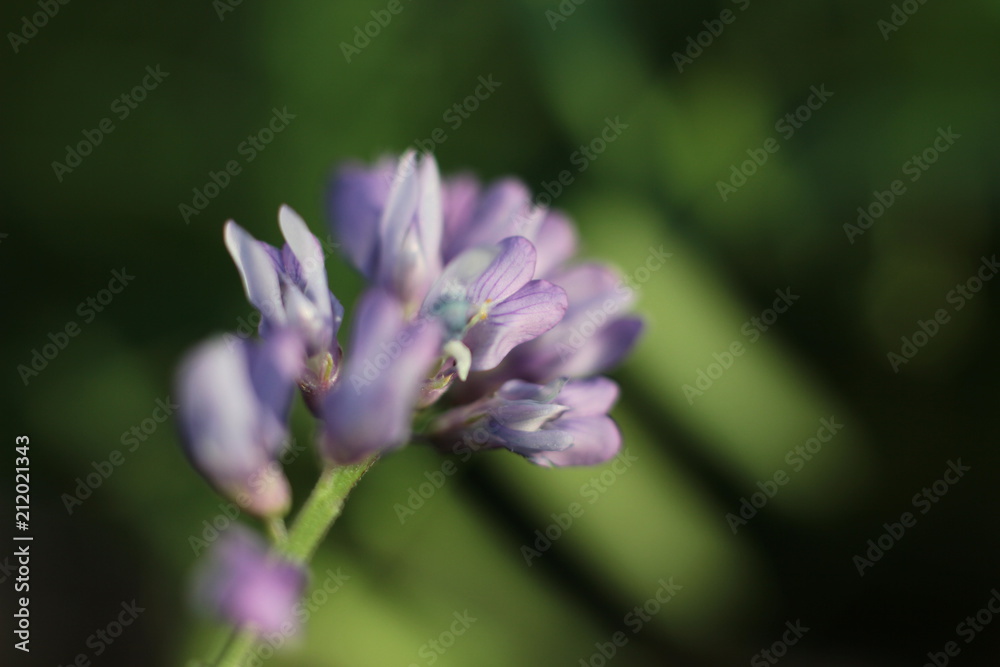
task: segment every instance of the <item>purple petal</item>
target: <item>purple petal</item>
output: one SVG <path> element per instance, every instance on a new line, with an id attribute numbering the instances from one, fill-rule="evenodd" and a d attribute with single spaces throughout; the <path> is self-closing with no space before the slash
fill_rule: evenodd
<path id="1" fill-rule="evenodd" d="M 404 154 L 399 160 L 379 223 L 379 283 L 386 287 L 391 286 L 391 275 L 396 266 L 398 253 L 415 217 L 420 195 L 418 170 L 416 153 L 411 150 Z"/>
<path id="2" fill-rule="evenodd" d="M 287 328 L 293 329 L 307 344 L 307 353 L 310 357 L 318 354 L 322 354 L 334 347 L 334 340 L 337 327 L 330 319 L 324 318 L 317 309 L 315 304 L 311 301 L 294 285 L 286 284 L 283 294 L 283 306 L 285 313 Z"/>
<path id="3" fill-rule="evenodd" d="M 607 265 L 594 262 L 588 262 L 555 272 L 550 279 L 566 288 L 572 308 L 583 310 L 593 305 L 600 304 L 609 299 L 614 299 L 619 308 L 625 308 L 633 303 L 635 296 L 634 292 L 626 287 L 619 272 Z"/>
<path id="4" fill-rule="evenodd" d="M 536 420 L 535 424 L 545 433 L 559 433 L 561 438 L 572 443 L 572 446 L 529 449 L 535 443 L 532 439 L 510 440 L 516 445 L 509 448 L 526 456 L 534 463 L 545 466 L 588 465 L 602 462 L 614 456 L 620 448 L 621 436 L 616 424 L 606 414 L 617 399 L 619 391 L 617 385 L 607 378 L 597 377 L 583 380 L 559 381 L 542 386 L 515 380 L 507 382 L 498 393 L 498 397 L 514 395 L 526 396 L 534 392 L 533 400 L 552 401 L 551 395 L 553 391 L 559 391 L 553 402 L 566 410 L 555 417 L 541 424 Z M 515 406 L 531 400 L 517 400 L 511 404 Z"/>
<path id="5" fill-rule="evenodd" d="M 556 344 L 554 349 L 558 352 L 547 369 L 547 373 L 552 376 L 583 377 L 608 371 L 619 364 L 635 345 L 644 328 L 644 322 L 641 318 L 629 316 L 617 319 L 602 327 L 596 329 L 592 335 L 588 337 L 583 335 L 584 329 L 578 331 Z"/>
<path id="6" fill-rule="evenodd" d="M 539 465 L 587 465 L 601 462 L 616 454 L 622 441 L 616 425 L 606 414 L 618 397 L 618 385 L 606 378 L 598 377 L 584 380 L 559 380 L 543 385 L 516 380 L 507 381 L 493 396 L 443 412 L 428 428 L 429 437 L 440 446 L 472 440 L 487 448 L 501 446 L 520 454 Z"/>
<path id="7" fill-rule="evenodd" d="M 552 328 L 564 315 L 567 305 L 566 295 L 563 289 L 546 281 L 536 280 L 528 283 L 511 296 L 497 304 L 490 310 L 486 319 L 472 327 L 464 341 L 472 352 L 472 370 L 476 371 L 494 369 L 514 347 L 536 337 Z"/>
<path id="8" fill-rule="evenodd" d="M 218 338 L 203 344 L 187 355 L 178 372 L 176 389 L 180 399 L 179 422 L 185 451 L 194 466 L 220 493 L 244 506 L 254 514 L 265 515 L 280 514 L 287 510 L 290 491 L 282 473 L 268 474 L 273 454 L 279 450 L 287 435 L 284 424 L 295 379 L 288 376 L 294 371 L 295 360 L 288 358 L 297 352 L 292 348 L 298 341 L 279 338 L 272 343 L 266 343 L 257 348 L 245 340 Z M 258 396 L 257 384 L 266 392 Z"/>
<path id="9" fill-rule="evenodd" d="M 479 183 L 472 175 L 462 174 L 448 179 L 442 184 L 443 206 L 443 218 L 444 238 L 450 240 L 443 243 L 443 248 L 451 248 L 451 242 L 465 235 L 467 227 L 470 223 L 479 199 L 480 189 Z M 457 253 L 442 252 L 445 261 L 451 260 Z"/>
<path id="10" fill-rule="evenodd" d="M 643 321 L 637 317 L 620 315 L 634 300 L 633 291 L 624 288 L 618 273 L 604 265 L 584 264 L 555 272 L 552 279 L 565 287 L 569 301 L 567 313 L 558 325 L 529 344 L 514 351 L 505 370 L 505 377 L 520 377 L 539 382 L 545 382 L 558 377 L 583 377 L 606 371 L 618 364 L 634 345 L 643 329 Z"/>
<path id="11" fill-rule="evenodd" d="M 549 403 L 555 400 L 566 383 L 566 379 L 560 379 L 544 385 L 517 379 L 505 382 L 496 393 L 499 398 L 512 401 L 527 400 Z"/>
<path id="12" fill-rule="evenodd" d="M 326 455 L 337 463 L 356 462 L 372 454 L 402 446 L 409 436 L 413 410 L 419 400 L 421 387 L 440 351 L 441 332 L 436 322 L 426 318 L 410 324 L 404 321 L 402 305 L 388 293 L 374 288 L 362 298 L 359 305 L 347 363 L 336 388 L 327 396 L 323 408 L 325 425 L 324 448 Z"/>
<path id="13" fill-rule="evenodd" d="M 567 217 L 560 213 L 552 211 L 547 214 L 537 233 L 532 240 L 537 252 L 537 258 L 535 275 L 539 277 L 548 277 L 558 267 L 573 257 L 577 249 L 577 235 L 574 227 Z M 553 280 L 559 285 L 558 280 Z"/>
<path id="14" fill-rule="evenodd" d="M 241 276 L 247 298 L 262 314 L 262 328 L 270 328 L 282 326 L 285 322 L 278 269 L 275 264 L 276 250 L 272 253 L 265 249 L 265 245 L 255 239 L 231 219 L 226 224 L 224 230 L 225 243 L 234 261 Z"/>
<path id="15" fill-rule="evenodd" d="M 279 215 L 279 223 L 287 242 L 281 251 L 255 239 L 235 223 L 229 220 L 225 228 L 225 242 L 239 270 L 249 300 L 262 314 L 260 333 L 265 337 L 286 326 L 293 328 L 307 343 L 306 353 L 310 356 L 331 352 L 343 315 L 343 308 L 328 289 L 322 247 L 299 216 L 287 206 L 282 206 Z"/>
<path id="16" fill-rule="evenodd" d="M 304 286 L 303 292 L 315 306 L 320 317 L 328 321 L 333 321 L 333 316 L 322 247 L 317 239 L 309 230 L 302 218 L 287 205 L 282 205 L 279 211 L 279 224 L 283 235 L 297 262 L 300 275 L 295 277 L 294 282 Z"/>
<path id="17" fill-rule="evenodd" d="M 352 165 L 341 169 L 332 181 L 328 197 L 328 206 L 334 234 L 338 238 L 345 253 L 358 270 L 369 279 L 374 279 L 377 265 L 379 221 L 383 213 L 395 170 L 396 159 L 384 158 L 373 168 Z"/>
<path id="18" fill-rule="evenodd" d="M 440 250 L 442 230 L 441 182 L 434 156 L 427 155 L 419 160 L 412 151 L 405 154 L 400 160 L 379 226 L 380 230 L 379 264 L 376 282 L 379 286 L 389 289 L 407 304 L 420 304 L 430 286 L 441 272 Z"/>
<path id="19" fill-rule="evenodd" d="M 246 366 L 246 349 L 250 344 L 240 338 L 232 348 L 222 339 L 214 339 L 197 348 L 186 356 L 178 372 L 177 390 L 181 400 L 179 413 L 184 445 L 194 464 L 210 479 L 234 479 L 251 473 L 264 458 L 262 449 L 254 445 L 256 437 L 252 430 L 256 422 L 256 398 Z"/>
<path id="20" fill-rule="evenodd" d="M 248 359 L 250 378 L 260 408 L 259 417 L 259 434 L 265 454 L 272 458 L 279 454 L 287 437 L 287 422 L 296 383 L 303 370 L 305 353 L 301 338 L 289 330 L 282 330 L 255 346 L 248 346 Z"/>
<path id="21" fill-rule="evenodd" d="M 223 620 L 237 627 L 253 629 L 258 635 L 278 633 L 287 637 L 297 631 L 296 607 L 305 589 L 307 576 L 304 570 L 292 563 L 270 555 L 265 544 L 249 530 L 238 526 L 227 531 L 216 545 L 196 578 L 194 596 L 200 607 L 207 609 Z"/>
<path id="22" fill-rule="evenodd" d="M 462 230 L 446 239 L 443 256 L 446 263 L 466 249 L 482 245 L 492 245 L 507 237 L 518 235 L 531 237 L 535 232 L 542 217 L 531 204 L 530 192 L 523 183 L 513 179 L 504 179 L 490 186 L 479 199 L 475 209 Z"/>
<path id="23" fill-rule="evenodd" d="M 617 400 L 619 393 L 618 385 L 613 381 L 605 377 L 598 376 L 590 378 L 569 381 L 563 387 L 557 399 L 560 404 L 567 406 L 571 410 L 565 417 L 570 418 L 607 414 Z"/>
<path id="24" fill-rule="evenodd" d="M 544 466 L 568 466 L 591 465 L 602 463 L 612 458 L 619 452 L 621 445 L 621 434 L 615 422 L 608 416 L 594 416 L 574 418 L 568 413 L 557 422 L 558 429 L 572 438 L 573 445 L 561 451 L 549 451 L 539 452 L 529 457 L 532 462 Z"/>
<path id="25" fill-rule="evenodd" d="M 421 161 L 419 177 L 420 198 L 417 214 L 417 229 L 420 239 L 420 245 L 428 262 L 439 272 L 441 267 L 441 247 L 443 231 L 443 197 L 440 173 L 434 155 L 426 154 Z"/>
<path id="26" fill-rule="evenodd" d="M 564 432 L 572 438 L 573 446 L 558 452 L 540 452 L 528 458 L 534 463 L 545 466 L 591 465 L 604 462 L 616 455 L 621 447 L 621 436 L 618 427 L 607 414 L 617 399 L 619 392 L 617 384 L 605 377 L 594 377 L 582 380 L 571 380 L 565 384 L 559 394 L 557 401 L 568 408 L 567 412 L 549 427 Z"/>
<path id="27" fill-rule="evenodd" d="M 544 429 L 533 431 L 523 431 L 509 428 L 504 425 L 493 426 L 494 431 L 492 441 L 512 451 L 527 457 L 542 456 L 553 454 L 572 448 L 574 442 L 572 434 L 562 429 Z"/>
<path id="28" fill-rule="evenodd" d="M 264 243 L 265 248 L 275 262 L 279 275 L 284 273 L 286 281 L 298 286 L 303 290 L 305 286 L 305 280 L 301 266 L 296 257 L 293 249 L 286 243 L 280 251 Z"/>
<path id="29" fill-rule="evenodd" d="M 470 286 L 467 297 L 471 303 L 479 305 L 489 302 L 501 302 L 523 287 L 534 276 L 536 252 L 533 245 L 525 237 L 513 236 L 504 239 L 498 243 L 500 251 L 479 277 Z"/>
<path id="30" fill-rule="evenodd" d="M 492 418 L 507 428 L 519 431 L 537 431 L 546 423 L 555 419 L 567 411 L 568 407 L 560 404 L 542 403 L 530 400 L 502 402 L 488 412 Z"/>

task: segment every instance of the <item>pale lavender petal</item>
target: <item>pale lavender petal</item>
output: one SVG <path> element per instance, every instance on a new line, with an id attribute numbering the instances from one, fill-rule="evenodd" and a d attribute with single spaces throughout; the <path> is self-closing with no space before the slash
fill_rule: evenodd
<path id="1" fill-rule="evenodd" d="M 295 285 L 285 284 L 283 292 L 283 306 L 285 313 L 287 327 L 295 330 L 304 340 L 307 344 L 307 353 L 310 357 L 319 354 L 324 354 L 334 346 L 335 335 L 340 323 L 324 317 L 316 307 L 315 303 L 307 298 Z"/>
<path id="2" fill-rule="evenodd" d="M 177 393 L 180 399 L 179 420 L 183 446 L 194 467 L 221 493 L 257 515 L 280 514 L 287 510 L 291 494 L 282 472 L 268 473 L 274 454 L 279 451 L 287 435 L 284 425 L 294 384 L 294 358 L 296 341 L 281 338 L 257 346 L 243 339 L 215 339 L 203 344 L 187 355 L 177 374 Z"/>
<path id="3" fill-rule="evenodd" d="M 339 240 L 346 255 L 361 273 L 370 279 L 374 279 L 378 260 L 378 239 L 379 225 L 392 182 L 396 164 L 396 159 L 384 158 L 373 168 L 355 165 L 346 166 L 337 173 L 332 182 L 328 197 L 328 207 L 334 234 Z"/>
<path id="4" fill-rule="evenodd" d="M 531 405 L 531 401 L 507 401 L 491 397 L 472 405 L 455 408 L 444 413 L 435 420 L 429 430 L 430 437 L 440 445 L 446 445 L 473 437 L 477 443 L 477 448 L 485 449 L 503 447 L 526 456 L 535 454 L 542 450 L 562 450 L 572 445 L 572 436 L 549 426 L 568 410 L 565 406 L 547 403 Z"/>
<path id="5" fill-rule="evenodd" d="M 419 177 L 416 153 L 411 150 L 404 154 L 399 161 L 378 227 L 379 237 L 379 258 L 377 282 L 384 287 L 393 287 L 392 281 L 393 273 L 397 268 L 398 255 L 403 246 L 404 240 L 414 221 L 419 201 Z"/>
<path id="6" fill-rule="evenodd" d="M 533 244 L 523 237 L 513 236 L 504 239 L 497 244 L 500 250 L 483 272 L 469 287 L 467 298 L 473 304 L 480 305 L 490 302 L 500 302 L 508 298 L 524 286 L 534 275 L 536 254 Z"/>
<path id="7" fill-rule="evenodd" d="M 573 446 L 558 452 L 541 452 L 528 458 L 533 462 L 545 466 L 592 465 L 606 461 L 618 454 L 621 444 L 621 434 L 615 422 L 606 414 L 617 400 L 619 392 L 617 384 L 605 377 L 595 377 L 581 380 L 570 380 L 560 391 L 557 401 L 569 409 L 555 422 L 548 426 L 570 435 Z"/>
<path id="8" fill-rule="evenodd" d="M 220 338 L 203 344 L 188 354 L 182 362 L 177 375 L 177 392 L 180 398 L 179 423 L 185 450 L 195 466 L 211 481 L 218 479 L 238 479 L 252 473 L 264 457 L 262 448 L 255 446 L 256 400 L 246 362 L 249 343 L 238 338 L 232 347 Z"/>
<path id="9" fill-rule="evenodd" d="M 282 330 L 257 345 L 248 347 L 248 363 L 250 378 L 260 408 L 258 433 L 265 454 L 272 458 L 280 453 L 287 439 L 287 423 L 295 387 L 304 367 L 304 350 L 301 338 L 290 330 Z"/>
<path id="10" fill-rule="evenodd" d="M 431 271 L 435 277 L 441 268 L 441 245 L 444 228 L 443 221 L 443 197 L 441 179 L 436 161 L 431 153 L 423 156 L 420 164 L 419 183 L 420 196 L 418 210 L 417 228 L 420 239 L 420 246 Z"/>
<path id="11" fill-rule="evenodd" d="M 534 463 L 545 466 L 590 465 L 606 461 L 617 453 L 621 444 L 621 436 L 616 424 L 606 414 L 618 397 L 618 386 L 608 378 L 597 377 L 584 380 L 557 380 L 543 386 L 519 380 L 508 381 L 492 396 L 443 412 L 428 428 L 429 437 L 440 446 L 472 439 L 482 448 L 504 447 L 524 456 Z"/>
<path id="12" fill-rule="evenodd" d="M 550 403 L 544 403 L 528 400 L 518 401 L 502 402 L 489 411 L 490 416 L 504 426 L 508 428 L 520 431 L 535 431 L 539 429 L 546 423 L 558 417 L 569 409 L 566 405 Z"/>
<path id="13" fill-rule="evenodd" d="M 610 298 L 614 300 L 618 307 L 624 309 L 633 303 L 635 299 L 634 291 L 626 287 L 621 276 L 620 272 L 604 264 L 592 262 L 587 262 L 556 271 L 549 279 L 565 287 L 572 309 L 583 310 L 596 304 L 600 304 Z"/>
<path id="14" fill-rule="evenodd" d="M 442 183 L 443 207 L 443 220 L 444 238 L 450 240 L 443 243 L 443 257 L 444 261 L 449 261 L 459 252 L 451 253 L 447 251 L 452 245 L 452 241 L 465 235 L 467 227 L 471 222 L 480 193 L 480 187 L 477 179 L 469 174 L 461 174 L 447 179 Z"/>
<path id="15" fill-rule="evenodd" d="M 576 254 L 578 241 L 575 228 L 568 218 L 560 212 L 550 211 L 544 219 L 536 235 L 531 239 L 536 248 L 537 256 L 535 276 L 542 278 L 549 278 L 560 285 L 558 280 L 550 278 L 550 274 L 558 267 L 565 263 Z"/>
<path id="16" fill-rule="evenodd" d="M 621 434 L 616 424 L 610 417 L 598 415 L 574 418 L 568 413 L 557 422 L 558 429 L 572 438 L 573 445 L 560 451 L 541 451 L 529 457 L 532 462 L 544 466 L 575 466 L 600 464 L 609 460 L 619 453 L 621 445 Z"/>
<path id="17" fill-rule="evenodd" d="M 536 337 L 552 328 L 562 318 L 567 306 L 566 296 L 563 289 L 546 281 L 537 280 L 529 282 L 511 296 L 492 307 L 486 319 L 472 327 L 463 341 L 472 352 L 472 370 L 479 371 L 495 368 L 514 347 Z"/>
<path id="18" fill-rule="evenodd" d="M 499 398 L 510 401 L 529 400 L 547 403 L 555 400 L 566 383 L 567 379 L 559 379 L 544 385 L 517 379 L 512 379 L 503 384 L 496 393 Z"/>
<path id="19" fill-rule="evenodd" d="M 286 327 L 293 329 L 306 343 L 305 355 L 324 358 L 336 348 L 336 335 L 343 317 L 343 307 L 328 289 L 322 246 L 298 215 L 289 206 L 282 206 L 279 213 L 279 223 L 287 244 L 280 250 L 256 240 L 231 220 L 225 226 L 225 241 L 241 275 L 248 298 L 262 315 L 260 333 L 265 338 Z"/>
<path id="20" fill-rule="evenodd" d="M 267 244 L 261 242 L 265 249 L 274 260 L 280 274 L 284 273 L 285 281 L 304 289 L 305 281 L 301 265 L 299 263 L 294 251 L 287 243 L 279 250 Z"/>
<path id="21" fill-rule="evenodd" d="M 558 402 L 568 407 L 572 411 L 565 416 L 571 418 L 607 414 L 617 400 L 619 393 L 619 387 L 615 382 L 606 377 L 598 376 L 590 378 L 569 381 L 562 388 L 558 397 Z"/>
<path id="22" fill-rule="evenodd" d="M 507 237 L 518 235 L 531 237 L 542 219 L 539 210 L 532 206 L 530 192 L 523 183 L 513 179 L 505 179 L 492 184 L 480 197 L 474 210 L 464 227 L 446 239 L 443 256 L 446 263 L 468 248 L 496 243 Z"/>
<path id="23" fill-rule="evenodd" d="M 328 458 L 340 464 L 355 462 L 375 453 L 403 446 L 409 436 L 413 410 L 420 398 L 420 390 L 440 352 L 442 335 L 438 323 L 428 318 L 410 324 L 404 320 L 402 305 L 388 293 L 374 288 L 363 296 L 358 307 L 355 326 L 345 367 L 338 385 L 327 396 L 323 406 L 324 427 L 323 448 Z"/>
<path id="24" fill-rule="evenodd" d="M 625 288 L 619 273 L 604 265 L 587 263 L 556 271 L 551 278 L 566 289 L 569 303 L 565 316 L 556 327 L 533 341 L 513 351 L 503 369 L 502 377 L 521 377 L 531 381 L 545 382 L 560 376 L 582 377 L 606 371 L 618 364 L 635 344 L 643 328 L 642 319 L 622 314 L 634 300 L 634 292 Z"/>
<path id="25" fill-rule="evenodd" d="M 298 630 L 298 624 L 295 609 L 305 590 L 307 575 L 301 567 L 270 554 L 265 543 L 247 529 L 237 526 L 227 531 L 213 549 L 195 579 L 194 598 L 199 607 L 211 612 L 222 620 L 234 626 L 251 630 L 259 635 L 277 633 L 287 638 Z"/>
<path id="26" fill-rule="evenodd" d="M 586 337 L 583 330 L 575 332 L 565 339 L 557 343 L 553 343 L 553 349 L 557 354 L 553 356 L 553 363 L 548 366 L 545 372 L 548 377 L 562 376 L 581 377 L 608 371 L 618 365 L 633 348 L 644 329 L 644 322 L 640 317 L 626 316 L 615 320 L 595 330 L 591 336 Z"/>
<path id="27" fill-rule="evenodd" d="M 235 263 L 241 276 L 247 298 L 262 314 L 262 329 L 277 327 L 285 323 L 284 312 L 282 308 L 280 280 L 274 256 L 265 249 L 266 245 L 256 240 L 234 221 L 229 220 L 224 227 L 225 244 Z"/>
<path id="28" fill-rule="evenodd" d="M 368 276 L 376 284 L 391 291 L 407 304 L 419 304 L 441 269 L 440 248 L 443 223 L 442 219 L 441 184 L 436 162 L 430 154 L 419 158 L 414 151 L 408 151 L 398 162 L 381 216 L 378 222 L 377 267 L 374 275 Z"/>
<path id="29" fill-rule="evenodd" d="M 310 231 L 300 216 L 287 205 L 282 205 L 279 211 L 279 225 L 283 235 L 297 262 L 300 274 L 293 279 L 295 283 L 304 287 L 303 292 L 315 306 L 321 318 L 332 322 L 333 316 L 322 247 L 317 239 Z"/>
<path id="30" fill-rule="evenodd" d="M 543 456 L 572 448 L 574 444 L 573 435 L 561 429 L 542 429 L 534 431 L 523 431 L 509 428 L 499 423 L 492 430 L 491 442 L 527 457 Z"/>

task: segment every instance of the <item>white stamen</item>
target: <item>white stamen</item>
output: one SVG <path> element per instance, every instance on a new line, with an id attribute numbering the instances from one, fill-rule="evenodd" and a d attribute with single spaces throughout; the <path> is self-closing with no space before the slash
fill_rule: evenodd
<path id="1" fill-rule="evenodd" d="M 444 345 L 443 352 L 456 360 L 456 370 L 461 381 L 466 381 L 471 365 L 471 352 L 468 347 L 458 340 L 452 340 Z"/>

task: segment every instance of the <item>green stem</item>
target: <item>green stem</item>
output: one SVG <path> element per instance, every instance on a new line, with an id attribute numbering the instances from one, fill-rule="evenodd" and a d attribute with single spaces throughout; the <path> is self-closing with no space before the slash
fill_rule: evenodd
<path id="1" fill-rule="evenodd" d="M 280 548 L 288 541 L 288 533 L 283 519 L 278 517 L 266 519 L 265 526 L 267 531 L 274 545 Z"/>
<path id="2" fill-rule="evenodd" d="M 288 533 L 288 538 L 282 549 L 285 556 L 291 560 L 303 564 L 308 563 L 318 546 L 342 511 L 346 498 L 355 485 L 377 460 L 377 455 L 356 464 L 339 467 L 331 466 L 326 469 L 304 505 L 299 512 Z"/>
<path id="3" fill-rule="evenodd" d="M 256 642 L 256 634 L 250 630 L 237 628 L 230 637 L 218 660 L 214 663 L 215 667 L 242 667 L 246 657 L 252 650 Z"/>
<path id="4" fill-rule="evenodd" d="M 282 520 L 268 521 L 266 525 L 276 547 L 287 559 L 305 566 L 310 560 L 332 525 L 341 513 L 347 496 L 355 485 L 377 460 L 377 454 L 357 464 L 339 467 L 331 466 L 324 470 L 317 484 L 296 517 L 295 521 L 287 532 Z M 248 629 L 237 628 L 233 632 L 218 660 L 214 663 L 214 667 L 241 667 L 256 645 L 256 635 Z"/>

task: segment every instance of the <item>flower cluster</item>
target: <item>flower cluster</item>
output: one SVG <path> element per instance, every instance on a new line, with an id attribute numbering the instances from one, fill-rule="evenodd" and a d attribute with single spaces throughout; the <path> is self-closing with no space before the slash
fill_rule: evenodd
<path id="1" fill-rule="evenodd" d="M 407 153 L 397 159 L 386 158 L 372 167 L 347 165 L 334 176 L 327 201 L 333 231 L 345 255 L 370 284 L 356 306 L 346 355 L 336 340 L 345 311 L 328 287 L 322 246 L 295 212 L 282 206 L 278 221 L 286 244 L 280 249 L 255 239 L 232 220 L 225 224 L 225 242 L 239 272 L 248 299 L 261 313 L 258 342 L 221 338 L 204 344 L 187 357 L 178 375 L 184 445 L 192 464 L 220 491 L 261 517 L 281 517 L 289 506 L 289 485 L 275 462 L 288 438 L 288 412 L 296 384 L 320 425 L 318 443 L 323 458 L 335 465 L 353 464 L 418 439 L 446 450 L 461 442 L 479 449 L 506 448 L 541 466 L 593 465 L 612 458 L 620 448 L 620 433 L 607 414 L 618 396 L 617 384 L 597 375 L 620 362 L 642 331 L 641 320 L 626 313 L 634 296 L 614 270 L 596 263 L 573 263 L 577 241 L 572 223 L 559 213 L 534 205 L 525 185 L 506 179 L 484 187 L 467 175 L 442 180 L 433 156 Z M 423 414 L 421 433 L 412 433 L 416 413 Z"/>

